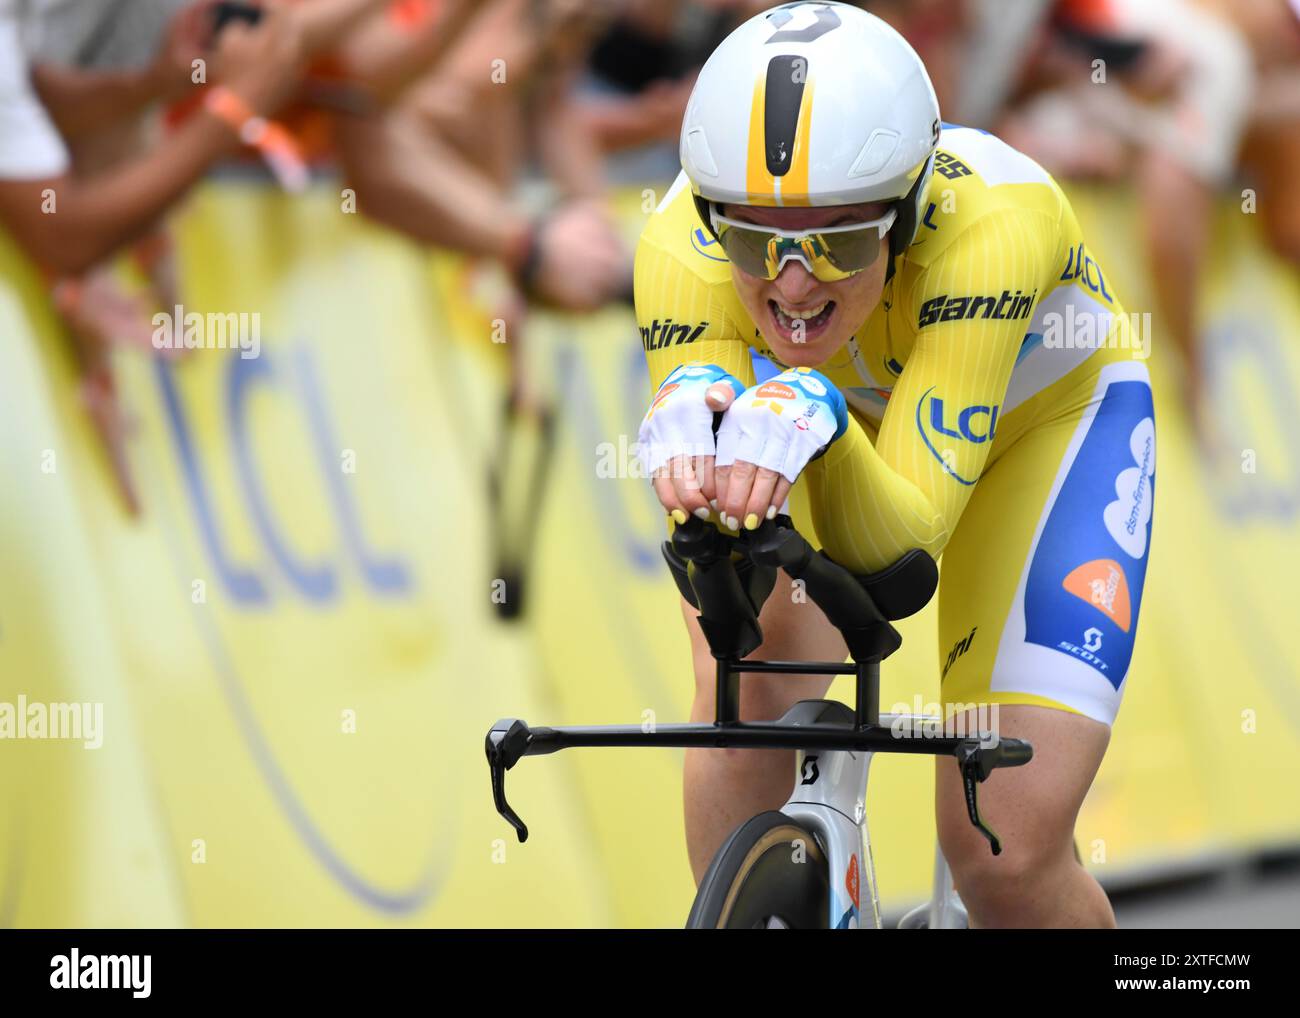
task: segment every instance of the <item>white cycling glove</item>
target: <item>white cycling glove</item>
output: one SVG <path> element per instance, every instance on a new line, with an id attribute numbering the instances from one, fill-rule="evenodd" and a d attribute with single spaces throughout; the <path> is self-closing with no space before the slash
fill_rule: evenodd
<path id="1" fill-rule="evenodd" d="M 744 392 L 744 384 L 718 366 L 693 361 L 675 369 L 661 384 L 640 426 L 638 440 L 640 460 L 647 477 L 675 457 L 711 456 L 715 454 L 713 426 L 714 413 L 704 399 L 708 388 L 719 381 L 729 384 L 737 396 Z"/>
<path id="2" fill-rule="evenodd" d="M 778 472 L 793 484 L 807 464 L 844 433 L 849 422 L 845 398 L 823 374 L 808 368 L 793 368 L 741 393 L 725 414 L 717 435 L 715 467 L 727 467 L 739 460 Z"/>

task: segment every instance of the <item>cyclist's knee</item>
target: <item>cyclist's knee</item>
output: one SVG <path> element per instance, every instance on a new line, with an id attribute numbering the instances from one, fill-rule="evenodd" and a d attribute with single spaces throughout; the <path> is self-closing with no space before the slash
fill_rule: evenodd
<path id="1" fill-rule="evenodd" d="M 1031 835 L 1003 841 L 1001 855 L 994 856 L 987 841 L 970 826 L 972 836 L 941 838 L 941 847 L 952 871 L 955 885 L 968 909 L 986 925 L 1013 924 L 1025 914 L 1026 905 L 1033 903 L 1040 894 L 1050 895 L 1066 868 L 1078 866 L 1070 833 L 1039 831 Z"/>

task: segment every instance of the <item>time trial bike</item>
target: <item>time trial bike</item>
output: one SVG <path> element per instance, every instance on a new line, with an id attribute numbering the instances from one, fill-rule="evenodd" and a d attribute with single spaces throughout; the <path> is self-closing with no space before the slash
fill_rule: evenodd
<path id="1" fill-rule="evenodd" d="M 901 647 L 902 637 L 890 623 L 920 611 L 932 597 L 939 581 L 936 563 L 924 550 L 913 550 L 882 572 L 857 577 L 811 547 L 784 515 L 732 536 L 697 518 L 677 527 L 662 550 L 681 593 L 694 608 L 716 664 L 716 716 L 713 723 L 642 726 L 533 727 L 515 718 L 499 720 L 487 734 L 486 747 L 495 806 L 524 842 L 529 830 L 505 798 L 505 775 L 521 758 L 581 746 L 665 746 L 691 748 L 796 749 L 795 790 L 782 810 L 763 812 L 741 824 L 722 845 L 701 881 L 687 921 L 688 928 L 880 928 L 882 921 L 867 828 L 866 791 L 870 761 L 875 753 L 906 753 L 954 757 L 962 777 L 969 818 L 1000 855 L 1000 841 L 979 815 L 978 786 L 997 768 L 1023 765 L 1032 758 L 1032 747 L 1022 740 L 998 739 L 992 731 L 949 735 L 938 716 L 879 714 L 880 662 Z M 782 569 L 842 632 L 852 663 L 747 660 L 763 641 L 758 615 L 774 587 Z M 741 673 L 848 674 L 855 676 L 855 706 L 829 700 L 801 700 L 776 722 L 740 721 Z M 963 928 L 967 917 L 941 852 L 936 848 L 932 900 L 904 915 L 899 928 Z"/>

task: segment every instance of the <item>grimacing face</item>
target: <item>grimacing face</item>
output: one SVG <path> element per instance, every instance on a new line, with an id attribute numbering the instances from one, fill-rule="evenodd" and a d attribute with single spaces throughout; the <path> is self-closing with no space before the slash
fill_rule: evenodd
<path id="1" fill-rule="evenodd" d="M 767 280 L 748 274 L 733 263 L 731 269 L 734 286 L 748 313 L 775 355 L 789 367 L 815 367 L 826 362 L 843 347 L 876 308 L 882 295 L 888 256 L 888 234 L 879 241 L 885 247 L 870 267 L 837 282 L 821 282 L 800 262 L 788 260 L 775 280 Z M 889 206 L 883 202 L 813 208 L 776 208 L 736 205 L 725 205 L 722 213 L 730 218 L 786 230 L 810 229 L 869 221 L 884 215 Z"/>

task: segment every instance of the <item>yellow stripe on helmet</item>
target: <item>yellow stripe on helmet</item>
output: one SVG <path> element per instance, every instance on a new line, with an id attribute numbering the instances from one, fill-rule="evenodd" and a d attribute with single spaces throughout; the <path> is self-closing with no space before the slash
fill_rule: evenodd
<path id="1" fill-rule="evenodd" d="M 767 169 L 765 151 L 765 109 L 766 71 L 760 71 L 755 82 L 752 100 L 747 153 L 747 174 L 746 187 L 749 203 L 769 206 L 775 203 L 776 181 Z"/>
<path id="2" fill-rule="evenodd" d="M 787 206 L 807 206 L 809 202 L 810 136 L 813 101 L 813 82 L 810 78 L 806 83 L 801 99 L 801 104 L 792 153 L 790 171 L 781 179 L 780 204 Z"/>
<path id="3" fill-rule="evenodd" d="M 813 104 L 813 83 L 811 79 L 807 82 L 802 95 L 789 172 L 778 179 L 767 170 L 765 127 L 766 75 L 760 72 L 755 83 L 752 100 L 747 153 L 747 174 L 746 187 L 749 204 L 769 206 L 806 206 L 810 204 L 808 195 L 809 187 L 811 120 Z"/>

